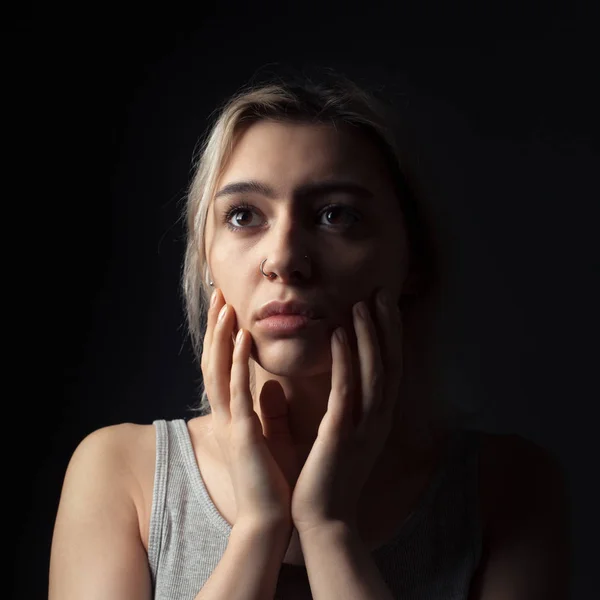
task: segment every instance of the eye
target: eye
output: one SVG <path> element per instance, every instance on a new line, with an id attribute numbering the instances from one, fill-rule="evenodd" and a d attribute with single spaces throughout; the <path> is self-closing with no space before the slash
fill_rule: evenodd
<path id="1" fill-rule="evenodd" d="M 346 206 L 342 205 L 330 205 L 325 207 L 320 214 L 325 215 L 345 213 L 355 219 L 358 220 L 358 219 L 353 212 L 349 210 Z M 341 225 L 347 225 L 347 223 Z"/>
<path id="2" fill-rule="evenodd" d="M 239 213 L 247 212 L 251 212 L 252 208 L 248 203 L 243 202 L 226 209 L 223 215 L 223 222 L 227 225 L 229 229 L 235 231 L 245 227 L 239 227 L 231 224 L 230 221 L 233 216 Z"/>
<path id="3" fill-rule="evenodd" d="M 242 229 L 252 228 L 240 223 L 238 219 L 237 225 L 231 224 L 231 219 L 241 213 L 251 213 L 254 207 L 245 202 L 241 202 L 226 209 L 223 215 L 222 222 L 232 231 L 238 231 Z M 328 220 L 333 218 L 330 215 L 338 215 L 340 212 L 350 216 L 354 221 L 338 224 L 331 224 L 333 228 L 347 227 L 360 220 L 357 214 L 347 206 L 340 204 L 332 204 L 323 208 L 320 213 L 321 216 L 326 215 Z"/>

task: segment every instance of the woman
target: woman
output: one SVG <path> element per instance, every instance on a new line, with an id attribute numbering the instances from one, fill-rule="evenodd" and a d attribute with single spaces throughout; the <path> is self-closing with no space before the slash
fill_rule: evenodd
<path id="1" fill-rule="evenodd" d="M 341 76 L 329 80 L 269 83 L 242 88 L 222 109 L 203 146 L 187 203 L 188 240 L 183 280 L 191 338 L 202 369 L 204 385 L 199 417 L 144 425 L 126 423 L 95 430 L 78 445 L 67 469 L 53 536 L 50 566 L 50 600 L 92 598 L 169 600 L 211 598 L 462 598 L 492 600 L 499 598 L 562 599 L 568 596 L 568 531 L 564 481 L 556 460 L 540 447 L 517 436 L 487 434 L 469 429 L 433 394 L 425 342 L 428 304 L 439 277 L 415 186 L 394 137 L 387 110 L 374 97 Z"/>

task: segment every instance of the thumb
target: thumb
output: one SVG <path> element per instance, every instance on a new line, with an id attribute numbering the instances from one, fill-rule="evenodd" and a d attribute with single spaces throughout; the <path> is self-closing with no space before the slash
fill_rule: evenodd
<path id="1" fill-rule="evenodd" d="M 286 397 L 280 384 L 272 380 L 265 383 L 259 395 L 260 417 L 263 428 L 263 433 L 268 448 L 292 489 L 295 485 L 299 474 L 298 461 L 289 426 L 289 408 Z"/>
<path id="2" fill-rule="evenodd" d="M 259 395 L 260 415 L 263 428 L 263 435 L 268 439 L 286 439 L 291 437 L 288 420 L 289 408 L 281 385 L 277 382 L 270 380 L 265 383 Z"/>

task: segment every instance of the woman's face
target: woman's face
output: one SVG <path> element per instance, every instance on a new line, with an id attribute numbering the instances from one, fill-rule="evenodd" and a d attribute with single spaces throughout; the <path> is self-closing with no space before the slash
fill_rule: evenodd
<path id="1" fill-rule="evenodd" d="M 371 311 L 374 307 L 374 293 L 385 286 L 398 301 L 408 266 L 407 234 L 398 202 L 393 193 L 391 180 L 378 150 L 364 134 L 341 127 L 260 121 L 249 126 L 236 140 L 233 152 L 218 182 L 207 220 L 206 251 L 210 275 L 238 316 L 235 332 L 241 327 L 249 331 L 254 341 L 252 356 L 266 371 L 281 375 L 314 375 L 331 368 L 330 336 L 338 325 L 343 325 L 354 347 L 356 343 L 351 312 L 355 302 L 366 299 Z M 257 310 L 272 300 L 283 301 L 300 300 L 318 308 L 321 319 L 291 335 L 269 332 L 257 322 Z M 265 258 L 264 273 L 275 273 L 276 277 L 269 279 L 261 274 L 260 265 Z M 238 185 L 253 182 L 255 187 Z M 240 203 L 248 206 L 234 210 Z"/>

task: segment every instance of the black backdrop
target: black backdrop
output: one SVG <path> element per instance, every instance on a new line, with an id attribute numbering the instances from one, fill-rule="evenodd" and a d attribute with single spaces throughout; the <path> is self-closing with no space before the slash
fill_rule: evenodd
<path id="1" fill-rule="evenodd" d="M 13 481 L 8 496 L 14 504 L 5 517 L 15 532 L 14 598 L 45 598 L 51 535 L 65 467 L 78 442 L 96 428 L 119 422 L 151 423 L 153 419 L 188 416 L 199 378 L 186 337 L 178 283 L 183 251 L 183 229 L 178 219 L 190 173 L 192 153 L 214 107 L 260 69 L 272 64 L 320 64 L 383 84 L 403 95 L 430 167 L 433 210 L 447 233 L 454 283 L 448 297 L 446 388 L 460 404 L 479 411 L 479 427 L 489 431 L 518 433 L 554 451 L 566 469 L 573 503 L 574 599 L 593 595 L 599 494 L 589 475 L 595 468 L 597 403 L 598 273 L 599 133 L 595 20 L 590 7 L 572 2 L 550 8 L 486 4 L 486 10 L 419 3 L 419 8 L 390 9 L 308 4 L 294 10 L 284 4 L 239 7 L 229 3 L 191 15 L 148 11 L 129 16 L 116 11 L 83 15 L 60 9 L 17 16 L 3 25 L 3 54 L 11 157 L 5 179 L 15 182 L 5 199 L 8 269 L 18 263 L 12 295 L 25 314 L 8 325 L 16 326 L 21 367 L 5 374 L 19 377 L 5 400 L 7 459 Z"/>

